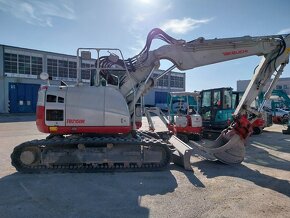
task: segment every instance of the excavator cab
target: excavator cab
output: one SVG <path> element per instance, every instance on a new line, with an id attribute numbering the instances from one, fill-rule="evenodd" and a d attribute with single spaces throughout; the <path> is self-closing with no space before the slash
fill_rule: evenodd
<path id="1" fill-rule="evenodd" d="M 243 92 L 236 91 L 232 91 L 232 104 L 233 108 L 236 108 L 238 105 L 243 95 Z"/>
<path id="2" fill-rule="evenodd" d="M 200 113 L 202 117 L 204 130 L 204 135 L 207 137 L 211 137 L 213 134 L 210 133 L 217 133 L 216 135 L 220 134 L 221 130 L 227 128 L 232 120 L 232 114 L 234 111 L 234 106 L 233 97 L 237 97 L 232 95 L 233 93 L 232 88 L 228 87 L 227 88 L 219 88 L 204 90 L 200 93 L 201 96 Z"/>

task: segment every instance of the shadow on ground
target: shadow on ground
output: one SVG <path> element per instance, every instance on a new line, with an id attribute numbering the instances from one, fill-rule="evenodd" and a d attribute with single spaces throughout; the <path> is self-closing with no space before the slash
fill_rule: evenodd
<path id="1" fill-rule="evenodd" d="M 217 161 L 213 162 L 208 161 L 204 160 L 206 161 L 202 161 L 191 164 L 196 167 L 208 178 L 213 178 L 222 176 L 226 176 L 239 178 L 244 179 L 250 181 L 259 186 L 265 188 L 275 191 L 290 197 L 290 182 L 286 180 L 276 178 L 263 174 L 256 170 L 253 170 L 242 164 L 238 165 L 227 165 Z"/>
<path id="2" fill-rule="evenodd" d="M 246 149 L 246 153 L 244 162 L 275 169 L 289 171 L 290 167 L 290 163 L 289 159 L 283 159 L 289 156 L 290 150 L 290 135 L 282 135 L 282 133 L 274 132 L 268 132 L 265 134 L 254 136 L 256 135 L 251 136 L 247 144 Z M 273 190 L 290 197 L 290 182 L 287 180 L 280 179 L 263 174 L 256 170 L 253 170 L 242 164 L 238 165 L 225 165 L 218 161 L 212 162 L 205 160 L 193 163 L 192 165 L 198 168 L 209 178 L 213 178 L 223 176 L 235 177 L 247 180 L 252 182 L 259 186 Z M 277 152 L 280 152 L 279 156 Z M 273 142 L 273 138 L 275 139 Z"/>
<path id="3" fill-rule="evenodd" d="M 155 172 L 119 173 L 75 174 L 23 174 L 17 173 L 4 177 L 0 181 L 0 188 L 1 192 L 0 199 L 0 217 L 97 217 L 149 217 L 149 209 L 142 206 L 142 197 L 146 195 L 164 195 L 174 191 L 178 186 L 175 178 L 169 170 L 165 171 Z M 194 176 L 193 172 L 185 172 L 190 181 L 193 185 L 203 187 L 203 184 Z M 173 169 L 179 170 L 178 168 L 173 167 Z"/>
<path id="4" fill-rule="evenodd" d="M 170 170 L 173 170 L 178 171 L 182 173 L 186 176 L 188 180 L 193 186 L 201 188 L 205 188 L 205 186 L 195 175 L 193 171 L 189 170 L 185 170 L 180 166 L 173 164 L 170 165 Z"/>
<path id="5" fill-rule="evenodd" d="M 281 152 L 290 153 L 290 135 L 283 134 L 278 132 L 265 132 L 266 134 L 261 133 L 263 134 L 261 136 L 257 135 L 258 136 L 255 135 L 251 136 L 250 144 L 256 144 L 262 147 L 267 148 L 273 150 L 279 151 Z M 275 143 L 271 143 L 273 138 L 276 138 Z"/>
<path id="6" fill-rule="evenodd" d="M 288 171 L 290 170 L 290 161 L 283 159 L 270 153 L 259 146 L 252 145 L 247 147 L 246 156 L 244 162 L 249 163 L 250 163 L 266 167 L 277 169 Z"/>
<path id="7" fill-rule="evenodd" d="M 273 132 L 269 132 L 266 134 L 262 134 L 263 137 L 253 136 L 251 138 L 248 146 L 246 146 L 246 153 L 245 162 L 267 167 L 288 171 L 289 171 L 290 167 L 290 161 L 286 159 L 281 158 L 281 155 L 275 155 L 275 152 L 279 152 L 284 153 L 289 156 L 290 152 L 290 135 L 282 135 L 281 133 Z M 276 138 L 275 144 L 271 138 Z"/>

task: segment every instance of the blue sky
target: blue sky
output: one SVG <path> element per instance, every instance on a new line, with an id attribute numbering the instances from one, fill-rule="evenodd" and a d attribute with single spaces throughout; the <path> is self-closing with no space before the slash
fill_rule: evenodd
<path id="1" fill-rule="evenodd" d="M 121 49 L 126 59 L 138 53 L 144 46 L 147 34 L 152 28 L 159 27 L 175 38 L 189 41 L 201 36 L 207 39 L 231 37 L 249 35 L 254 36 L 290 33 L 290 0 L 284 0 L 173 0 L 81 0 L 0 0 L 0 44 L 2 44 L 75 55 L 77 47 L 109 47 Z M 187 77 L 186 90 L 190 91 L 225 86 L 230 86 L 236 89 L 236 80 L 250 79 L 255 67 L 260 62 L 260 57 L 250 57 L 198 68 L 186 72 Z M 290 66 L 287 66 L 282 77 L 290 77 Z M 163 61 L 160 69 L 165 69 L 169 64 Z M 153 49 L 161 45 L 156 41 L 153 45 Z"/>

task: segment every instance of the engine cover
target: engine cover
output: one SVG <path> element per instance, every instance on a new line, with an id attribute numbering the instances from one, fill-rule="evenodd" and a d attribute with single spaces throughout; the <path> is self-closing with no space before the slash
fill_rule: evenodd
<path id="1" fill-rule="evenodd" d="M 101 86 L 97 87 L 93 86 L 48 86 L 44 97 L 40 98 L 45 102 L 38 102 L 37 109 L 37 125 L 39 130 L 43 132 L 57 133 L 61 134 L 93 132 L 108 133 L 123 133 L 129 131 L 131 127 L 129 110 L 125 99 L 119 91 L 113 87 L 107 86 Z"/>

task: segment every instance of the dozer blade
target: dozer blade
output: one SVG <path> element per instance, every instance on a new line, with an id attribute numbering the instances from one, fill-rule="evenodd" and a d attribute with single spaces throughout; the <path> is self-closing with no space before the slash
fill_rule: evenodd
<path id="1" fill-rule="evenodd" d="M 205 153 L 205 158 L 209 160 L 213 160 L 216 159 L 224 163 L 229 164 L 236 164 L 240 163 L 244 160 L 245 154 L 245 147 L 244 142 L 240 137 L 240 136 L 232 132 L 228 132 L 226 133 L 222 132 L 222 133 L 216 140 L 209 144 L 204 145 L 204 146 L 197 143 L 193 141 L 190 142 L 201 151 Z"/>
<path id="2" fill-rule="evenodd" d="M 173 134 L 169 140 L 169 141 L 174 147 L 176 149 L 172 154 L 172 161 L 173 163 L 183 167 L 186 170 L 192 170 L 190 162 L 190 158 L 192 153 L 192 148 L 188 145 L 175 136 Z"/>

